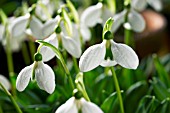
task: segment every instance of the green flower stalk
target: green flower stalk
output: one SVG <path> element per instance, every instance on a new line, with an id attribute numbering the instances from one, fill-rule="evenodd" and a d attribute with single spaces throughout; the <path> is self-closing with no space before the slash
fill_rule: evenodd
<path id="1" fill-rule="evenodd" d="M 17 112 L 18 113 L 22 113 L 22 112 L 15 100 L 9 91 L 0 83 L 0 86 L 8 97 L 9 97 L 15 108 Z"/>

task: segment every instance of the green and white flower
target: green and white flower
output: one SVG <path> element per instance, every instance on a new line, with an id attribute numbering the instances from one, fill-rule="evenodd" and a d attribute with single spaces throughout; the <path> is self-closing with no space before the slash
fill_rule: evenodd
<path id="1" fill-rule="evenodd" d="M 132 30 L 136 32 L 142 32 L 145 28 L 146 24 L 145 26 L 145 21 L 141 14 L 140 14 L 132 8 L 131 8 L 129 13 L 128 14 L 128 22 L 130 25 Z M 127 23 L 125 22 L 125 18 L 127 11 L 126 9 L 121 12 L 113 16 L 114 20 L 114 24 L 112 26 L 111 30 L 112 32 L 116 32 L 120 26 L 124 23 Z"/>
<path id="2" fill-rule="evenodd" d="M 62 105 L 57 109 L 55 113 L 79 113 L 80 110 L 81 112 L 82 113 L 103 113 L 103 112 L 98 106 L 91 102 L 86 101 L 84 98 L 78 99 L 74 98 L 76 97 L 71 97 L 70 99 L 66 101 L 66 103 Z"/>
<path id="3" fill-rule="evenodd" d="M 35 79 L 40 89 L 44 90 L 50 94 L 52 94 L 54 92 L 55 88 L 55 76 L 53 71 L 51 67 L 46 64 L 43 63 L 41 54 L 39 53 L 37 54 L 40 56 L 36 56 L 38 57 L 38 61 L 37 58 L 35 58 L 36 61 L 31 65 L 26 67 L 23 69 L 22 69 L 17 78 L 16 83 L 16 87 L 18 91 L 22 91 L 28 86 L 29 82 L 32 78 L 33 81 L 34 78 L 33 77 L 35 76 Z"/>
<path id="4" fill-rule="evenodd" d="M 101 44 L 97 44 L 89 47 L 83 54 L 80 58 L 79 65 L 80 71 L 85 72 L 89 71 L 99 66 L 100 65 L 104 67 L 108 67 L 113 66 L 117 64 L 118 64 L 125 68 L 132 69 L 136 69 L 139 63 L 139 61 L 138 57 L 132 48 L 124 44 L 117 43 L 112 40 L 113 39 L 107 40 L 104 39 L 102 43 Z M 105 59 L 106 51 L 106 43 L 108 40 L 111 45 L 111 50 L 113 58 L 113 60 L 107 59 Z"/>
<path id="5" fill-rule="evenodd" d="M 9 33 L 9 37 L 8 37 L 11 44 L 10 46 L 12 51 L 18 51 L 20 49 L 21 43 L 26 37 L 25 31 L 30 17 L 30 14 L 26 14 L 26 15 L 18 17 L 17 18 L 13 17 L 8 19 L 8 27 L 7 29 Z M 7 40 L 6 41 L 5 27 L 1 25 L 0 30 L 1 35 L 0 37 L 3 45 L 6 46 Z"/>

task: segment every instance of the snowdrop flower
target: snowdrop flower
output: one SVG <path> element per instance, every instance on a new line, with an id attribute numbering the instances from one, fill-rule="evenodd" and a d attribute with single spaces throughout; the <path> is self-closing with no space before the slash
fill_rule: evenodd
<path id="1" fill-rule="evenodd" d="M 141 14 L 140 14 L 132 8 L 131 8 L 128 14 L 128 21 L 131 26 L 132 30 L 136 32 L 142 32 L 145 28 L 146 24 L 145 26 L 145 21 Z M 121 12 L 113 16 L 114 20 L 114 23 L 111 30 L 112 32 L 116 32 L 119 27 L 124 23 L 126 23 L 125 21 L 125 17 L 127 13 L 127 10 L 126 9 Z"/>
<path id="2" fill-rule="evenodd" d="M 55 53 L 53 52 L 54 51 L 49 48 L 50 47 L 44 46 L 42 46 L 40 50 L 40 54 L 41 53 L 43 57 L 42 58 L 43 61 L 46 62 L 50 60 L 55 57 Z M 58 47 L 58 41 L 56 33 L 53 33 L 53 34 L 49 36 L 49 37 L 44 40 L 44 41 L 49 43 L 56 47 L 57 49 Z"/>
<path id="3" fill-rule="evenodd" d="M 43 39 L 45 38 L 54 32 L 55 28 L 57 25 L 57 23 L 60 17 L 58 16 L 56 16 L 56 18 L 48 20 L 44 25 L 39 19 L 38 19 L 34 16 L 33 15 L 30 23 L 30 26 L 31 34 L 37 39 Z M 30 32 L 27 31 L 28 34 L 30 34 Z"/>
<path id="4" fill-rule="evenodd" d="M 12 89 L 11 88 L 11 85 L 8 79 L 4 76 L 0 74 L 0 83 L 8 90 Z M 0 88 L 1 88 L 1 87 L 0 86 Z"/>
<path id="5" fill-rule="evenodd" d="M 26 15 L 15 18 L 12 18 L 7 21 L 9 21 L 8 26 L 8 28 L 10 35 L 11 50 L 14 51 L 16 51 L 20 49 L 21 43 L 25 38 L 26 37 L 25 30 L 27 26 L 30 16 L 30 14 L 26 14 Z M 0 28 L 1 29 L 0 31 L 4 33 L 1 34 L 1 37 L 3 37 L 3 36 L 5 32 L 5 28 L 4 26 Z M 2 38 L 2 41 L 2 42 L 5 47 L 6 43 L 6 39 L 4 38 Z"/>
<path id="6" fill-rule="evenodd" d="M 16 83 L 16 87 L 18 91 L 23 91 L 27 86 L 31 78 L 33 80 L 34 78 L 33 77 L 35 76 L 35 80 L 36 80 L 38 85 L 40 89 L 44 90 L 50 94 L 55 90 L 55 76 L 53 70 L 48 65 L 43 63 L 42 59 L 42 55 L 40 53 L 36 53 L 35 56 L 35 61 L 32 65 L 28 66 L 23 69 L 22 69 L 17 78 Z"/>
<path id="7" fill-rule="evenodd" d="M 81 113 L 103 113 L 103 112 L 98 106 L 91 102 L 87 102 L 84 98 L 78 99 L 74 98 L 76 97 L 71 97 L 70 99 L 66 101 L 66 103 L 62 105 L 57 109 L 55 113 L 79 113 L 80 109 L 81 111 Z"/>
<path id="8" fill-rule="evenodd" d="M 49 0 L 41 0 L 37 3 L 36 7 L 35 12 L 38 17 L 42 20 L 45 21 L 49 19 L 50 16 L 51 18 L 51 14 L 52 16 L 55 10 L 55 3 L 54 5 L 53 1 Z M 47 13 L 49 14 L 46 14 Z"/>
<path id="9" fill-rule="evenodd" d="M 61 23 L 62 33 L 61 32 L 62 39 L 61 37 L 63 46 L 66 50 L 66 51 L 74 57 L 77 58 L 79 58 L 82 52 L 81 49 L 80 34 L 79 36 L 78 27 L 77 28 L 76 24 L 72 23 L 72 29 L 73 31 L 71 36 L 69 35 L 64 25 L 64 23 Z"/>
<path id="10" fill-rule="evenodd" d="M 151 6 L 156 10 L 158 11 L 162 10 L 162 4 L 161 0 L 132 0 L 131 4 L 133 8 L 139 11 L 142 11 L 146 8 L 147 4 L 147 3 Z"/>
<path id="11" fill-rule="evenodd" d="M 112 39 L 108 40 L 105 40 L 105 38 L 101 44 L 97 44 L 89 47 L 83 54 L 80 58 L 79 65 L 79 67 L 82 72 L 86 72 L 91 70 L 99 66 L 100 65 L 106 67 L 114 66 L 114 65 L 118 64 L 122 66 L 123 67 L 130 69 L 136 69 L 139 63 L 138 57 L 131 47 L 127 46 L 127 45 L 114 42 Z M 110 43 L 112 55 L 113 56 L 113 60 L 107 59 L 105 61 L 106 49 L 106 43 L 110 42 L 108 43 Z"/>
<path id="12" fill-rule="evenodd" d="M 89 41 L 91 37 L 91 35 L 89 27 L 94 27 L 97 23 L 101 23 L 101 17 L 100 19 L 102 12 L 102 3 L 99 3 L 93 6 L 91 6 L 86 9 L 85 10 L 82 14 L 80 20 L 80 31 L 84 41 Z"/>

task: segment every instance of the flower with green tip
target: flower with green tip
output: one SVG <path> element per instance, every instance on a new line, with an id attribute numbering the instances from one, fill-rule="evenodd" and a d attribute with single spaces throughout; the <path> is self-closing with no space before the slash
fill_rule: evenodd
<path id="1" fill-rule="evenodd" d="M 80 71 L 85 72 L 89 71 L 99 66 L 100 65 L 104 67 L 116 66 L 114 65 L 118 64 L 125 68 L 131 69 L 135 69 L 137 68 L 139 64 L 139 60 L 138 57 L 132 48 L 124 44 L 117 43 L 113 41 L 113 39 L 108 40 L 104 39 L 102 43 L 91 46 L 86 50 L 85 51 L 80 58 L 79 65 Z M 109 58 L 105 59 L 106 51 L 106 43 L 109 42 L 111 47 L 112 57 L 113 55 L 113 60 L 112 60 Z"/>
<path id="2" fill-rule="evenodd" d="M 46 64 L 43 63 L 42 59 L 42 55 L 40 53 L 36 53 L 35 56 L 35 62 L 29 66 L 28 66 L 21 70 L 21 71 L 17 77 L 16 83 L 16 87 L 18 91 L 22 91 L 25 90 L 25 89 L 28 85 L 30 80 L 33 80 L 35 76 L 35 79 L 40 89 L 44 90 L 50 94 L 52 94 L 54 92 L 55 88 L 55 76 L 53 71 L 51 67 Z"/>
<path id="3" fill-rule="evenodd" d="M 84 98 L 76 99 L 75 97 L 71 97 L 70 99 L 66 101 L 66 103 L 62 105 L 57 109 L 55 113 L 79 113 L 80 110 L 81 112 L 82 113 L 103 113 L 103 112 L 98 106 L 91 102 L 86 101 Z"/>

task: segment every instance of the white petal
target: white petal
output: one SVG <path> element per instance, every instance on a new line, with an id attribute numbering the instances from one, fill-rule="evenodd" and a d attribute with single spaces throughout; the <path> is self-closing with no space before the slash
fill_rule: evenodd
<path id="1" fill-rule="evenodd" d="M 113 61 L 109 59 L 105 60 L 104 59 L 100 65 L 104 67 L 109 67 L 114 66 L 118 63 L 115 61 Z"/>
<path id="2" fill-rule="evenodd" d="M 81 98 L 82 108 L 82 113 L 104 113 L 97 105 L 91 102 L 87 102 L 85 99 Z"/>
<path id="3" fill-rule="evenodd" d="M 141 16 L 142 15 L 133 10 L 132 9 L 128 16 L 128 19 L 130 24 L 132 28 L 132 30 L 134 30 L 136 32 L 142 32 L 145 28 L 145 21 L 143 17 Z"/>
<path id="4" fill-rule="evenodd" d="M 158 11 L 162 10 L 163 5 L 162 7 L 162 1 L 160 0 L 148 0 L 148 2 L 154 9 Z"/>
<path id="5" fill-rule="evenodd" d="M 26 16 L 22 16 L 17 18 L 12 22 L 11 29 L 11 33 L 12 37 L 16 37 L 22 34 L 22 32 L 23 34 L 27 26 L 29 19 L 30 15 L 28 14 L 24 15 Z"/>
<path id="6" fill-rule="evenodd" d="M 137 10 L 139 11 L 143 11 L 146 7 L 147 3 L 147 0 L 132 0 L 131 3 L 132 7 Z"/>
<path id="7" fill-rule="evenodd" d="M 15 52 L 19 51 L 21 47 L 21 41 L 14 39 L 16 38 L 11 38 L 10 41 L 10 46 L 12 51 Z"/>
<path id="8" fill-rule="evenodd" d="M 70 98 L 70 99 L 66 101 L 66 103 L 62 105 L 57 109 L 55 113 L 78 113 L 78 109 L 77 109 L 75 101 L 76 101 L 75 98 L 76 97 L 74 97 Z"/>
<path id="9" fill-rule="evenodd" d="M 44 46 L 40 49 L 40 53 L 41 53 L 43 57 L 43 61 L 46 62 L 50 60 L 55 57 L 55 52 L 54 54 L 53 50 L 46 46 Z M 55 33 L 51 35 L 50 35 L 47 39 L 43 40 L 51 44 L 57 48 L 58 48 L 58 41 L 57 36 Z"/>
<path id="10" fill-rule="evenodd" d="M 28 66 L 21 70 L 21 71 L 17 77 L 16 83 L 16 87 L 18 91 L 23 91 L 27 86 L 29 82 L 32 75 L 32 71 L 33 65 L 29 65 L 31 66 Z"/>
<path id="11" fill-rule="evenodd" d="M 105 23 L 108 19 L 109 18 L 113 16 L 113 13 L 107 8 L 109 7 L 103 7 L 102 14 L 102 18 L 101 16 L 102 20 L 102 25 L 104 26 Z"/>
<path id="12" fill-rule="evenodd" d="M 124 44 L 120 44 L 116 43 L 112 40 L 111 41 L 111 48 L 114 60 L 120 65 L 123 67 L 131 69 L 136 69 L 138 67 L 139 63 L 139 61 L 138 57 L 133 49 L 128 46 Z"/>
<path id="13" fill-rule="evenodd" d="M 72 37 L 77 43 L 80 48 L 81 46 L 81 44 L 79 31 L 78 26 L 74 23 L 72 23 L 73 32 Z"/>
<path id="14" fill-rule="evenodd" d="M 113 16 L 114 22 L 111 29 L 112 32 L 116 32 L 121 25 L 122 24 L 123 24 L 125 17 L 125 13 L 126 15 L 127 10 L 125 10 L 121 12 L 117 14 L 116 14 Z"/>
<path id="15" fill-rule="evenodd" d="M 39 20 L 34 16 L 32 16 L 32 19 L 30 23 L 30 28 L 33 35 L 36 39 L 42 39 L 46 37 L 43 37 L 42 33 L 42 29 L 43 25 L 40 20 Z"/>
<path id="16" fill-rule="evenodd" d="M 91 38 L 91 34 L 90 29 L 83 24 L 81 24 L 80 27 L 80 32 L 82 36 L 84 42 L 89 41 Z"/>
<path id="17" fill-rule="evenodd" d="M 50 94 L 52 94 L 55 89 L 55 75 L 51 67 L 50 67 L 46 64 L 44 64 L 44 63 L 40 61 L 39 63 L 38 61 L 38 65 L 36 69 L 35 70 L 35 78 L 39 87 L 40 87 L 40 89 L 44 90 Z"/>
<path id="18" fill-rule="evenodd" d="M 105 45 L 106 43 L 105 39 L 101 44 L 97 44 L 90 47 L 86 50 L 80 58 L 79 65 L 79 67 L 82 72 L 86 72 L 91 70 L 95 68 L 101 64 L 101 63 L 104 59 L 106 51 Z"/>
<path id="19" fill-rule="evenodd" d="M 102 3 L 98 3 L 97 5 L 91 6 L 86 9 L 85 10 L 82 14 L 80 19 L 81 23 L 85 23 L 86 26 L 91 27 L 95 26 L 98 22 L 99 22 L 102 11 Z"/>
<path id="20" fill-rule="evenodd" d="M 62 36 L 62 43 L 64 47 L 67 51 L 67 52 L 76 58 L 79 58 L 81 54 L 81 48 L 79 42 L 78 43 L 75 39 L 74 41 L 74 38 L 67 36 L 66 37 L 63 33 Z"/>
<path id="21" fill-rule="evenodd" d="M 9 81 L 5 76 L 1 75 L 0 76 L 0 83 L 8 90 L 12 89 L 11 88 L 11 85 Z M 1 88 L 1 87 L 0 86 L 0 88 Z"/>
<path id="22" fill-rule="evenodd" d="M 56 19 L 49 20 L 45 23 L 42 29 L 43 36 L 46 37 L 50 35 L 50 34 L 54 32 L 56 26 L 59 18 L 54 18 Z"/>

